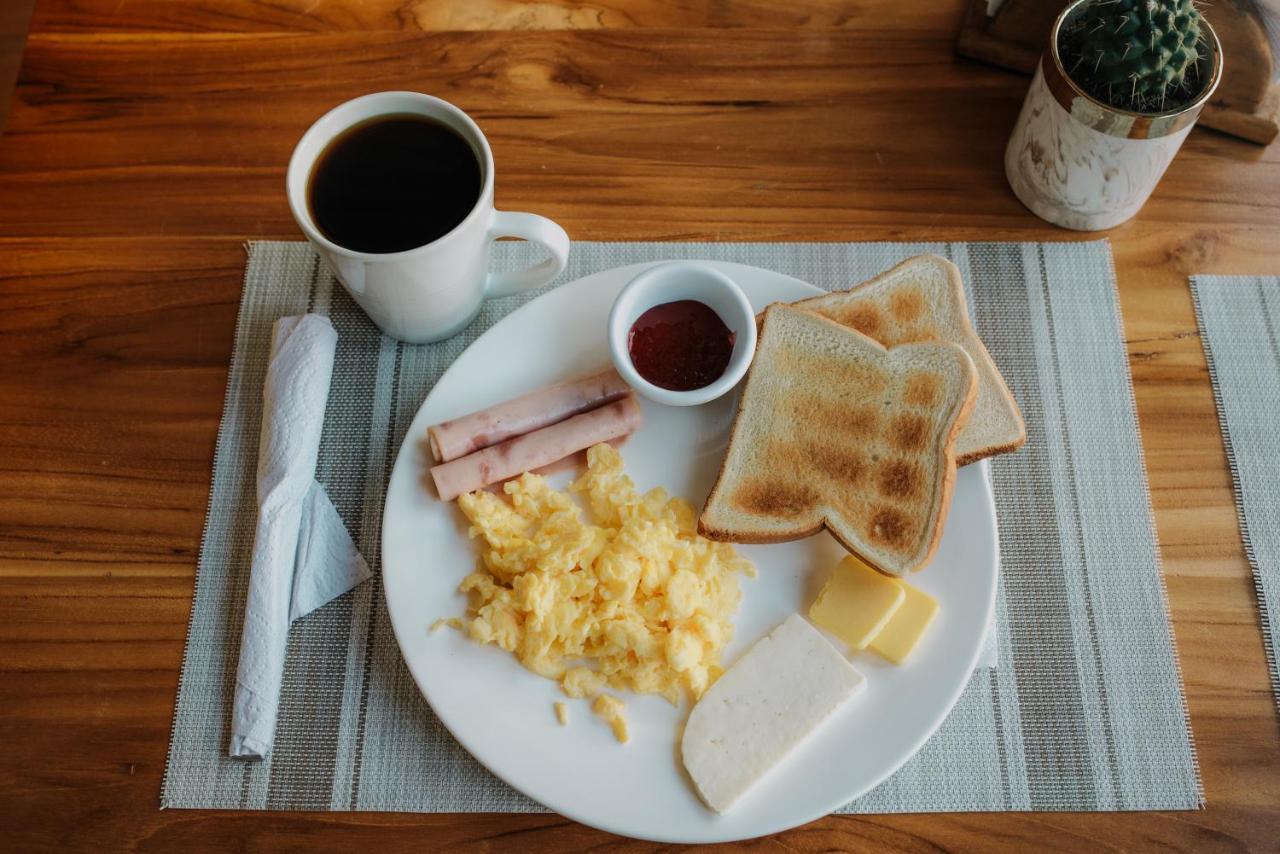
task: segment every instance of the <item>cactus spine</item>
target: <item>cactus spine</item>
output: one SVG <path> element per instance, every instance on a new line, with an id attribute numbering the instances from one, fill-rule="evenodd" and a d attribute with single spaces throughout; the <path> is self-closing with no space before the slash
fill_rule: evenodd
<path id="1" fill-rule="evenodd" d="M 1203 84 L 1199 70 L 1202 18 L 1193 0 L 1094 0 L 1060 34 L 1059 52 L 1072 79 L 1093 97 L 1116 108 L 1142 113 L 1159 112 L 1178 108 L 1193 99 Z"/>

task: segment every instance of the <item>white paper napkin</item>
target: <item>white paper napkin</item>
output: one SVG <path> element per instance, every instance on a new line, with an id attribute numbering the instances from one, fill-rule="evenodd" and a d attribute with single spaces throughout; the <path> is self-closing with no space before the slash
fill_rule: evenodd
<path id="1" fill-rule="evenodd" d="M 326 317 L 310 314 L 282 318 L 274 325 L 271 358 L 265 379 L 257 477 L 258 515 L 232 719 L 231 757 L 264 758 L 273 744 L 290 623 L 370 578 L 371 572 L 352 541 L 336 509 L 314 478 L 338 335 Z"/>

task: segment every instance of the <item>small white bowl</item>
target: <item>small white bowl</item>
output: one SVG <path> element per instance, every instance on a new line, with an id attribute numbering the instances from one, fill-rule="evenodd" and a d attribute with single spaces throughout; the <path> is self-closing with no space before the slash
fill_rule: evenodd
<path id="1" fill-rule="evenodd" d="M 657 403 L 675 406 L 699 405 L 714 400 L 731 390 L 745 375 L 754 354 L 757 334 L 754 309 L 740 287 L 727 275 L 707 265 L 691 262 L 668 262 L 653 266 L 639 274 L 626 285 L 615 300 L 609 317 L 608 340 L 614 366 L 626 382 L 642 396 Z M 686 391 L 666 389 L 649 382 L 640 375 L 630 357 L 628 342 L 631 327 L 644 312 L 655 306 L 681 300 L 696 300 L 710 307 L 734 335 L 734 346 L 725 372 L 710 385 Z"/>

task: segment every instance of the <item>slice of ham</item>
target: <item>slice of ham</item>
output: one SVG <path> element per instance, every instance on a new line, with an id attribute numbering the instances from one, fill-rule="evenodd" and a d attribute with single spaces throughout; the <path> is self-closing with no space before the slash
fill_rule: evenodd
<path id="1" fill-rule="evenodd" d="M 630 434 L 640 426 L 642 419 L 642 408 L 632 394 L 621 399 L 538 430 L 524 434 L 449 462 L 434 466 L 430 472 L 440 498 L 446 502 L 458 496 L 517 476 L 525 472 L 548 465 L 599 443 L 611 441 Z"/>
<path id="2" fill-rule="evenodd" d="M 433 426 L 427 430 L 431 452 L 436 462 L 445 463 L 516 436 L 531 432 L 620 399 L 629 393 L 629 387 L 615 370 L 611 369 L 597 374 L 535 391 L 492 407 Z"/>

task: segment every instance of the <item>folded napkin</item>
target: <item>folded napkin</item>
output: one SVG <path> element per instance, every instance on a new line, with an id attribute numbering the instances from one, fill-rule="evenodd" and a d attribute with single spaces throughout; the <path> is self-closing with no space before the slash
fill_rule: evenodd
<path id="1" fill-rule="evenodd" d="M 331 502 L 314 478 L 338 335 L 326 317 L 310 314 L 280 318 L 274 325 L 271 354 L 264 386 L 257 478 L 258 515 L 233 709 L 230 756 L 259 759 L 267 756 L 273 743 L 290 623 L 351 589 L 372 575 Z"/>

